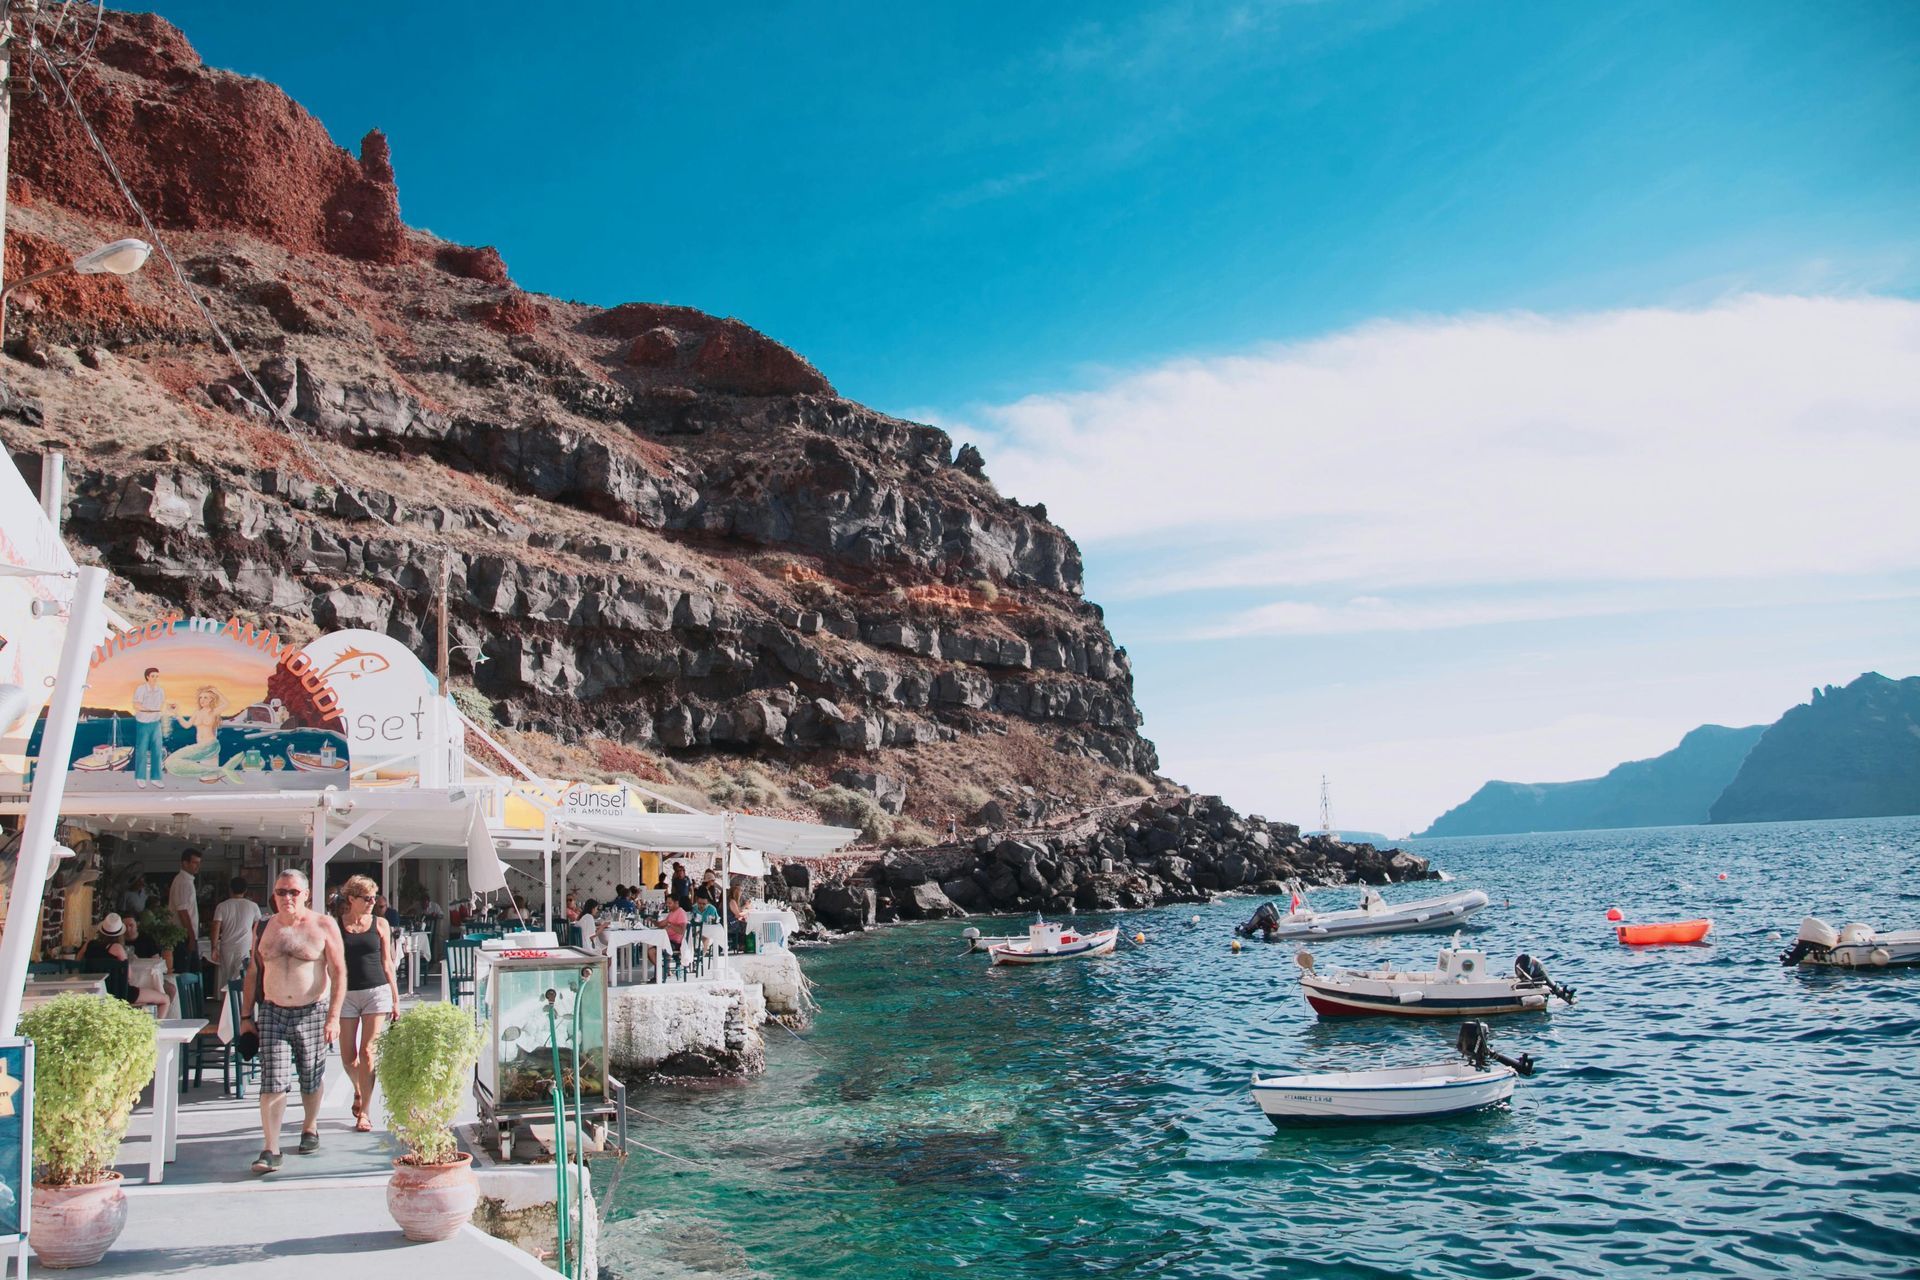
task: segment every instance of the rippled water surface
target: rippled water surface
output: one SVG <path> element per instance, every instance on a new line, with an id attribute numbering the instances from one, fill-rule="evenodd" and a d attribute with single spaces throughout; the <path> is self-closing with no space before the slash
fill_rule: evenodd
<path id="1" fill-rule="evenodd" d="M 1623 1275 L 1880 1277 L 1920 1273 L 1920 970 L 1866 974 L 1783 971 L 1776 959 L 1803 915 L 1920 928 L 1920 819 L 1429 841 L 1419 848 L 1464 887 L 1484 887 L 1494 899 L 1473 936 L 1501 968 L 1526 949 L 1579 994 L 1575 1008 L 1493 1020 L 1496 1048 L 1533 1053 L 1541 1068 L 1505 1108 L 1432 1122 L 1275 1132 L 1251 1101 L 1246 1084 L 1254 1067 L 1345 1068 L 1444 1059 L 1457 1023 L 1388 1019 L 1319 1023 L 1298 995 L 1289 945 L 1228 949 L 1229 929 L 1255 905 L 1248 899 L 1120 916 L 1149 943 L 1108 960 L 1035 969 L 994 968 L 958 953 L 960 923 L 893 928 L 801 955 L 823 1008 L 804 1042 L 770 1027 L 769 1072 L 747 1083 L 637 1093 L 644 1143 L 614 1193 L 601 1256 L 623 1280 L 667 1276 L 865 1277 L 968 1269 L 995 1276 L 1581 1277 Z M 1712 946 L 1629 951 L 1614 943 L 1601 914 L 1616 902 L 1634 919 L 1715 918 Z M 1324 944 L 1322 962 L 1429 964 L 1441 938 L 1407 935 Z M 1355 890 L 1316 890 L 1315 905 L 1352 905 Z M 1407 885 L 1386 891 L 1394 900 L 1435 891 Z"/>

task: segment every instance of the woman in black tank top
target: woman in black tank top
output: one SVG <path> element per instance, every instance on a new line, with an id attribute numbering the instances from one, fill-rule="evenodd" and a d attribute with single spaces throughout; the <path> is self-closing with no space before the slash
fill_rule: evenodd
<path id="1" fill-rule="evenodd" d="M 356 876 L 349 879 L 343 890 L 344 906 L 340 922 L 344 951 L 347 991 L 341 1011 L 340 1057 L 355 1088 L 353 1111 L 358 1132 L 372 1130 L 368 1110 L 374 1083 L 374 1048 L 381 1030 L 398 1011 L 398 994 L 391 934 L 387 922 L 372 912 L 377 888 L 369 877 Z"/>

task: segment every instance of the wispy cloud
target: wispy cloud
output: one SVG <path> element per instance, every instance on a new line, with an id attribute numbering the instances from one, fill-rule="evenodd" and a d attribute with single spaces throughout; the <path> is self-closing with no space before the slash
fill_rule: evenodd
<path id="1" fill-rule="evenodd" d="M 1920 303 L 1901 299 L 1740 296 L 1695 309 L 1649 308 L 1560 317 L 1511 314 L 1375 323 L 1320 340 L 1232 356 L 1174 361 L 1081 392 L 1039 394 L 965 415 L 990 439 L 989 469 L 1006 492 L 1046 501 L 1055 519 L 1084 542 L 1136 567 L 1128 595 L 1239 592 L 1238 615 L 1212 629 L 1219 634 L 1442 627 L 1585 610 L 1627 611 L 1664 598 L 1654 585 L 1886 574 L 1920 567 L 1912 478 L 1920 472 Z M 1530 600 L 1488 600 L 1485 587 L 1533 583 Z"/>

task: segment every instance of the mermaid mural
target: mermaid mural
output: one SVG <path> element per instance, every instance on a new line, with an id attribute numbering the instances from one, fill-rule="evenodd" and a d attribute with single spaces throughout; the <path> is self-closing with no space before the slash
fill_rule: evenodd
<path id="1" fill-rule="evenodd" d="M 349 785 L 348 743 L 336 695 L 327 674 L 297 644 L 234 618 L 226 622 L 172 617 L 115 636 L 96 648 L 70 759 L 68 789 L 91 792 L 148 789 L 201 792 L 219 787 L 258 790 L 316 789 Z M 30 737 L 27 784 L 38 767 L 44 718 Z M 164 697 L 167 688 L 194 690 L 190 706 Z"/>
<path id="2" fill-rule="evenodd" d="M 167 754 L 163 770 L 173 777 L 202 783 L 239 782 L 247 758 L 243 755 L 236 756 L 227 764 L 221 764 L 221 745 L 219 733 L 224 695 L 213 685 L 204 685 L 197 691 L 195 708 L 191 716 L 172 716 L 176 724 L 193 732 L 195 736 L 193 743 Z"/>

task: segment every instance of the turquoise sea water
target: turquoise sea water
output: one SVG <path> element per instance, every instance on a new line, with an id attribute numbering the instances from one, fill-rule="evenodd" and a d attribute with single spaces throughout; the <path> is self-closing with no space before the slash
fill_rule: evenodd
<path id="1" fill-rule="evenodd" d="M 745 1083 L 639 1091 L 639 1139 L 676 1158 L 637 1153 L 613 1193 L 601 1258 L 623 1280 L 655 1276 L 863 1277 L 972 1271 L 989 1276 L 1595 1277 L 1624 1275 L 1881 1277 L 1920 1274 L 1920 971 L 1850 974 L 1782 970 L 1776 959 L 1803 915 L 1920 928 L 1920 818 L 1427 841 L 1419 851 L 1495 901 L 1472 936 L 1502 969 L 1526 949 L 1579 994 L 1575 1008 L 1492 1020 L 1496 1048 L 1533 1053 L 1541 1067 L 1504 1109 L 1424 1123 L 1275 1132 L 1248 1097 L 1254 1067 L 1321 1069 L 1444 1059 L 1458 1024 L 1385 1019 L 1319 1023 L 1299 996 L 1288 944 L 1228 952 L 1229 932 L 1254 899 L 1118 916 L 1150 941 L 1110 960 L 1038 969 L 996 969 L 959 953 L 959 923 L 897 927 L 801 954 L 822 1008 L 804 1043 L 770 1027 L 769 1072 Z M 1601 915 L 1616 903 L 1633 919 L 1716 918 L 1712 946 L 1633 951 L 1617 946 Z M 1430 963 L 1442 938 L 1407 935 L 1325 944 L 1322 963 Z M 1350 904 L 1352 889 L 1315 891 L 1315 905 Z M 1433 886 L 1401 886 L 1389 898 L 1424 896 Z"/>

